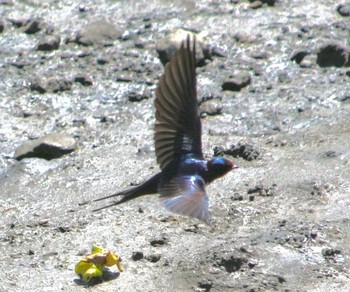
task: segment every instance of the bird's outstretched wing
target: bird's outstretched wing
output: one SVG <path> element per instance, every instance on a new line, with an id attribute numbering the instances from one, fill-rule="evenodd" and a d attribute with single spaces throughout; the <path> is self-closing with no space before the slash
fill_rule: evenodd
<path id="1" fill-rule="evenodd" d="M 164 183 L 162 183 L 158 189 L 162 201 L 164 206 L 170 211 L 179 214 L 197 218 L 209 224 L 208 197 L 205 190 L 205 182 L 200 176 L 194 175 L 192 176 L 177 176 L 172 178 Z"/>
<path id="2" fill-rule="evenodd" d="M 155 102 L 156 114 L 155 131 L 154 138 L 157 161 L 163 171 L 172 161 L 182 157 L 187 154 L 192 154 L 199 159 L 203 158 L 201 143 L 201 125 L 197 99 L 196 84 L 195 62 L 196 42 L 195 36 L 191 41 L 189 34 L 187 38 L 182 44 L 179 50 L 175 52 L 170 61 L 165 67 L 165 71 L 156 90 L 156 97 Z"/>

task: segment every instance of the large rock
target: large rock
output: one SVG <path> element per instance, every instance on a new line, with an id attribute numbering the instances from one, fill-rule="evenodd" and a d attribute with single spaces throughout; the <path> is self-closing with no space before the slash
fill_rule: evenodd
<path id="1" fill-rule="evenodd" d="M 62 134 L 49 134 L 44 137 L 26 142 L 17 148 L 15 152 L 15 159 L 20 160 L 26 158 L 30 158 L 34 157 L 41 158 L 48 160 L 58 158 L 66 154 L 73 152 L 76 148 L 76 140 L 68 135 Z"/>
<path id="2" fill-rule="evenodd" d="M 203 44 L 203 34 L 196 34 L 190 31 L 180 29 L 170 32 L 164 39 L 163 39 L 157 43 L 157 51 L 159 58 L 163 65 L 164 65 L 168 62 L 175 51 L 180 48 L 182 41 L 186 40 L 187 36 L 190 35 L 192 39 L 195 35 L 197 39 L 196 61 L 200 64 L 203 63 L 204 59 Z"/>
<path id="3" fill-rule="evenodd" d="M 106 45 L 119 38 L 122 36 L 122 32 L 113 24 L 103 20 L 90 23 L 86 28 L 77 33 L 76 37 L 75 42 L 81 45 L 88 46 L 99 44 Z"/>

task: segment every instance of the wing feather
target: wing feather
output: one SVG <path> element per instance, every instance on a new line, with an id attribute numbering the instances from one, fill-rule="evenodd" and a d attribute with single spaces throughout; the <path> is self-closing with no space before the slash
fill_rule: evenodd
<path id="1" fill-rule="evenodd" d="M 203 179 L 199 176 L 178 176 L 172 178 L 164 183 L 162 183 L 158 190 L 161 196 L 160 197 L 163 202 L 164 207 L 171 211 L 171 212 L 179 214 L 197 218 L 209 224 L 209 214 L 208 197 L 205 190 L 205 183 Z"/>
<path id="2" fill-rule="evenodd" d="M 155 106 L 156 110 L 156 119 L 154 137 L 157 161 L 163 171 L 172 161 L 186 155 L 191 154 L 199 159 L 203 158 L 201 146 L 201 127 L 196 90 L 195 60 L 196 40 L 194 36 L 192 40 L 189 35 L 184 43 L 183 42 L 179 50 L 173 56 L 165 68 L 165 73 L 161 78 L 158 86 L 156 92 Z"/>

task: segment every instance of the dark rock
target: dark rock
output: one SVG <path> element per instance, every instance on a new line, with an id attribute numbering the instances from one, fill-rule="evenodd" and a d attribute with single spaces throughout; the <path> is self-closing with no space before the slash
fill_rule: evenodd
<path id="1" fill-rule="evenodd" d="M 337 255 L 341 254 L 341 251 L 337 249 L 329 248 L 323 248 L 322 251 L 321 250 L 323 256 L 327 258 L 334 257 Z"/>
<path id="2" fill-rule="evenodd" d="M 325 157 L 330 158 L 335 158 L 339 156 L 341 154 L 333 150 L 329 150 L 325 152 L 324 155 Z"/>
<path id="3" fill-rule="evenodd" d="M 200 112 L 201 116 L 210 115 L 208 116 L 219 115 L 222 113 L 222 103 L 217 99 L 213 99 L 208 101 L 203 102 L 200 106 Z"/>
<path id="4" fill-rule="evenodd" d="M 59 92 L 70 90 L 73 82 L 65 78 L 49 78 L 46 85 L 47 89 L 47 91 L 56 93 Z"/>
<path id="5" fill-rule="evenodd" d="M 82 84 L 84 86 L 91 86 L 93 83 L 90 77 L 89 77 L 85 75 L 81 74 L 82 75 L 76 75 L 74 78 L 74 82 L 76 82 Z"/>
<path id="6" fill-rule="evenodd" d="M 23 60 L 16 60 L 15 62 L 11 62 L 10 64 L 15 67 L 19 69 L 21 69 L 25 67 L 25 66 L 29 66 L 32 64 L 27 61 Z"/>
<path id="7" fill-rule="evenodd" d="M 217 266 L 224 267 L 227 273 L 232 273 L 239 271 L 242 268 L 245 263 L 247 263 L 247 259 L 233 255 L 228 255 L 230 256 L 225 256 L 221 258 L 217 259 L 216 258 L 215 265 Z"/>
<path id="8" fill-rule="evenodd" d="M 278 2 L 278 0 L 261 0 L 262 2 L 268 4 L 266 5 L 272 6 Z"/>
<path id="9" fill-rule="evenodd" d="M 1 34 L 4 30 L 5 25 L 4 25 L 3 21 L 0 20 L 0 32 Z"/>
<path id="10" fill-rule="evenodd" d="M 277 0 L 258 0 L 260 1 L 253 0 L 249 0 L 249 2 L 253 3 L 257 2 L 261 2 L 261 4 L 266 4 L 270 6 L 272 6 L 277 2 L 279 1 Z"/>
<path id="11" fill-rule="evenodd" d="M 267 52 L 263 51 L 255 51 L 251 53 L 250 56 L 255 59 L 260 60 L 264 59 L 268 59 L 269 55 Z"/>
<path id="12" fill-rule="evenodd" d="M 324 45 L 320 48 L 318 53 L 317 54 L 317 64 L 321 67 L 329 67 L 333 66 L 336 67 L 349 66 L 349 56 L 350 50 L 346 47 L 339 44 L 332 43 Z"/>
<path id="13" fill-rule="evenodd" d="M 60 226 L 55 229 L 61 233 L 64 233 L 72 231 L 71 230 L 71 228 L 70 227 L 66 227 Z"/>
<path id="14" fill-rule="evenodd" d="M 207 292 L 210 291 L 213 285 L 212 281 L 208 280 L 203 280 L 198 283 L 198 288 L 202 290 L 199 291 L 203 291 Z"/>
<path id="15" fill-rule="evenodd" d="M 48 36 L 48 37 L 40 41 L 37 46 L 37 50 L 40 51 L 51 51 L 56 50 L 59 48 L 60 42 L 60 37 L 58 36 Z"/>
<path id="16" fill-rule="evenodd" d="M 27 34 L 34 34 L 42 30 L 43 28 L 43 24 L 40 20 L 36 19 L 31 19 L 33 20 L 29 20 L 25 25 L 23 29 L 23 32 Z"/>
<path id="17" fill-rule="evenodd" d="M 97 58 L 97 64 L 102 65 L 108 64 L 109 62 L 110 61 L 106 58 L 100 57 L 101 58 Z"/>
<path id="18" fill-rule="evenodd" d="M 30 83 L 29 87 L 32 91 L 36 91 L 42 94 L 46 92 L 47 92 L 46 85 L 44 81 L 36 77 L 30 81 Z"/>
<path id="19" fill-rule="evenodd" d="M 58 158 L 66 154 L 73 152 L 76 148 L 76 140 L 68 135 L 62 134 L 49 134 L 44 137 L 26 142 L 17 148 L 14 155 L 15 159 L 20 160 L 26 158 L 30 158 L 34 157 L 41 158 L 48 160 Z"/>
<path id="20" fill-rule="evenodd" d="M 310 54 L 310 52 L 306 50 L 298 50 L 294 52 L 293 53 L 291 59 L 293 61 L 294 61 L 298 64 L 300 64 L 306 56 Z"/>
<path id="21" fill-rule="evenodd" d="M 247 190 L 247 194 L 253 194 L 257 193 L 260 196 L 273 196 L 274 194 L 275 185 L 268 187 L 267 188 L 262 185 L 256 185 L 256 186 Z"/>
<path id="22" fill-rule="evenodd" d="M 161 257 L 161 255 L 157 255 L 153 254 L 155 255 L 150 255 L 146 257 L 146 260 L 150 262 L 155 263 L 159 261 Z"/>
<path id="23" fill-rule="evenodd" d="M 14 4 L 12 0 L 0 0 L 0 5 L 13 5 Z"/>
<path id="24" fill-rule="evenodd" d="M 350 16 L 350 3 L 346 3 L 348 4 L 342 4 L 338 5 L 337 10 L 337 11 L 341 16 L 348 17 Z"/>
<path id="25" fill-rule="evenodd" d="M 152 239 L 150 242 L 151 245 L 155 247 L 163 246 L 164 245 L 168 242 L 167 238 L 163 237 L 164 238 L 156 239 Z"/>
<path id="26" fill-rule="evenodd" d="M 251 83 L 251 79 L 249 75 L 245 75 L 241 74 L 234 77 L 233 78 L 231 77 L 225 81 L 224 82 L 222 85 L 222 90 L 227 91 L 239 91 L 243 88 L 247 86 Z"/>
<path id="27" fill-rule="evenodd" d="M 135 40 L 135 46 L 136 48 L 143 49 L 145 46 L 145 41 L 141 40 L 137 40 L 136 42 Z"/>
<path id="28" fill-rule="evenodd" d="M 148 99 L 151 97 L 151 94 L 149 90 L 145 90 L 141 92 L 139 92 L 133 91 L 128 93 L 128 100 L 131 102 L 139 102 L 143 100 Z"/>
<path id="29" fill-rule="evenodd" d="M 75 42 L 81 45 L 88 46 L 95 45 L 99 44 L 106 45 L 122 36 L 122 32 L 113 24 L 104 20 L 100 20 L 89 24 L 81 31 L 76 34 Z"/>
<path id="30" fill-rule="evenodd" d="M 339 97 L 339 101 L 344 102 L 349 102 L 350 100 L 350 94 L 348 94 L 344 96 L 340 98 Z"/>
<path id="31" fill-rule="evenodd" d="M 234 193 L 234 194 L 235 195 L 231 196 L 231 200 L 236 201 L 242 201 L 243 200 L 243 196 L 238 193 Z"/>
<path id="32" fill-rule="evenodd" d="M 228 149 L 224 149 L 220 147 L 215 147 L 214 150 L 214 156 L 231 155 L 229 156 L 236 157 L 240 157 L 244 159 L 244 160 L 251 161 L 257 159 L 260 154 L 252 145 L 239 143 L 237 145 L 233 145 Z"/>
<path id="33" fill-rule="evenodd" d="M 132 260 L 134 261 L 138 261 L 143 259 L 144 257 L 144 256 L 143 252 L 137 251 L 138 252 L 133 252 L 132 255 Z"/>

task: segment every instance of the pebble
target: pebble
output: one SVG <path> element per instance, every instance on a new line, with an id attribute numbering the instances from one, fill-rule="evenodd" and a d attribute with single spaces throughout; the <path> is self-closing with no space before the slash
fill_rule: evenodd
<path id="1" fill-rule="evenodd" d="M 82 74 L 81 74 L 74 76 L 74 82 L 80 83 L 81 85 L 86 86 L 91 86 L 93 83 L 91 79 L 91 78 L 86 75 Z"/>
<path id="2" fill-rule="evenodd" d="M 36 50 L 41 51 L 51 51 L 56 50 L 59 48 L 60 42 L 61 40 L 59 36 L 49 36 L 44 39 L 40 41 L 39 42 L 37 46 Z"/>
<path id="3" fill-rule="evenodd" d="M 83 29 L 77 33 L 74 41 L 78 44 L 85 46 L 98 45 L 98 44 L 105 45 L 110 45 L 110 43 L 122 36 L 122 31 L 112 23 L 105 20 L 101 20 L 99 21 L 93 22 L 89 24 Z"/>
<path id="4" fill-rule="evenodd" d="M 247 86 L 251 83 L 251 77 L 248 75 L 242 74 L 238 74 L 237 76 L 231 77 L 223 82 L 222 86 L 222 90 L 227 91 L 239 91 L 243 88 Z"/>
<path id="5" fill-rule="evenodd" d="M 64 155 L 72 152 L 76 150 L 77 143 L 75 139 L 65 134 L 49 134 L 45 136 L 38 139 L 28 141 L 18 147 L 15 152 L 14 156 L 16 160 L 21 160 L 25 158 L 30 158 L 34 157 L 41 158 L 48 160 L 59 158 Z"/>
<path id="6" fill-rule="evenodd" d="M 332 42 L 324 45 L 320 48 L 317 54 L 317 64 L 321 67 L 338 67 L 349 66 L 349 58 L 350 50 L 349 48 L 339 44 L 335 43 Z"/>
<path id="7" fill-rule="evenodd" d="M 23 29 L 23 32 L 27 34 L 35 34 L 43 29 L 43 23 L 38 19 L 30 19 L 25 25 Z"/>
<path id="8" fill-rule="evenodd" d="M 349 17 L 350 15 L 350 3 L 345 3 L 347 4 L 342 4 L 338 5 L 337 10 L 337 11 L 341 16 L 345 17 Z"/>

